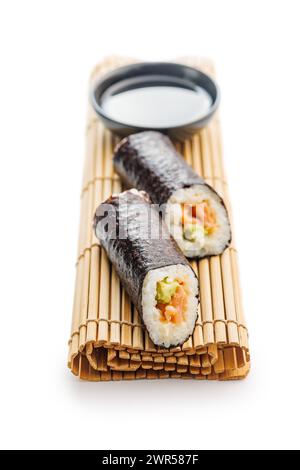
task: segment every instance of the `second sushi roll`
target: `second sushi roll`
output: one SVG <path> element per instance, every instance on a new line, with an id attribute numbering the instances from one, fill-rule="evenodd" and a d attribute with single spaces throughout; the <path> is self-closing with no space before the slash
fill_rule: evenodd
<path id="1" fill-rule="evenodd" d="M 195 273 L 171 236 L 166 225 L 150 202 L 147 194 L 133 189 L 111 197 L 97 208 L 94 219 L 94 227 L 96 235 L 105 250 L 130 298 L 138 310 L 153 343 L 167 348 L 183 344 L 193 332 L 198 314 L 198 297 L 199 291 L 198 280 Z"/>
<path id="2" fill-rule="evenodd" d="M 170 231 L 183 252 L 188 258 L 201 258 L 207 256 L 221 254 L 231 241 L 231 230 L 227 211 L 222 199 L 213 188 L 197 175 L 177 151 L 168 137 L 156 131 L 145 131 L 125 137 L 117 146 L 114 157 L 114 164 L 115 170 L 121 177 L 124 183 L 129 187 L 133 187 L 147 192 L 153 202 L 159 205 Z"/>

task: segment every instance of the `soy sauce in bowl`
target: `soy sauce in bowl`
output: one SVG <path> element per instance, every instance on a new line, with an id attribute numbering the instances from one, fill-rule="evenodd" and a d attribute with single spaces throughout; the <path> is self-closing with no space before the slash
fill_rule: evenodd
<path id="1" fill-rule="evenodd" d="M 219 100 L 219 93 L 217 85 L 210 77 L 196 69 L 179 64 L 167 63 L 146 63 L 131 65 L 117 69 L 99 81 L 92 90 L 92 104 L 95 110 L 107 127 L 121 136 L 148 129 L 158 130 L 179 137 L 186 137 L 205 125 L 214 113 L 217 108 Z"/>
<path id="2" fill-rule="evenodd" d="M 210 96 L 205 90 L 200 88 L 196 91 L 173 86 L 151 86 L 128 90 L 111 96 L 102 103 L 103 109 L 110 118 L 126 123 L 132 126 L 139 126 L 147 128 L 161 128 L 179 126 L 183 125 L 187 122 L 193 121 L 201 118 L 206 115 L 211 106 L 212 100 Z"/>

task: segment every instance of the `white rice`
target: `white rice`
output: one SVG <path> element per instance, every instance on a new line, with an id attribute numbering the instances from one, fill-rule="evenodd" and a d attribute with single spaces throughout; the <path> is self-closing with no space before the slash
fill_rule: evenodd
<path id="1" fill-rule="evenodd" d="M 212 255 L 217 255 L 222 253 L 227 245 L 231 237 L 231 233 L 230 226 L 226 210 L 219 196 L 207 186 L 203 185 L 196 185 L 175 191 L 169 199 L 167 205 L 165 215 L 165 220 L 169 228 L 170 232 L 183 252 L 188 257 L 202 257 Z M 216 215 L 218 227 L 212 234 L 206 235 L 203 234 L 202 238 L 195 241 L 186 240 L 183 235 L 183 231 L 181 223 L 182 219 L 181 215 L 182 213 L 181 204 L 199 204 L 204 200 L 208 200 Z"/>
<path id="2" fill-rule="evenodd" d="M 178 264 L 152 270 L 148 272 L 143 282 L 142 295 L 142 301 L 143 319 L 150 336 L 154 344 L 163 346 L 167 348 L 171 346 L 175 346 L 183 343 L 193 332 L 198 312 L 198 280 L 190 267 L 185 265 Z M 156 306 L 156 294 L 157 282 L 162 280 L 167 276 L 173 279 L 182 280 L 188 296 L 185 320 L 179 324 L 163 322 L 161 320 L 161 312 Z"/>

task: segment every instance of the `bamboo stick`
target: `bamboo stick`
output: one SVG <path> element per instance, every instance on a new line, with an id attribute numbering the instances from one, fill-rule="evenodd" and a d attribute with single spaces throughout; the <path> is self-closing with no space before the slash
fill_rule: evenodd
<path id="1" fill-rule="evenodd" d="M 112 371 L 112 380 L 117 381 L 119 381 L 123 379 L 123 373 L 119 371 Z"/>
<path id="2" fill-rule="evenodd" d="M 86 199 L 85 197 L 81 197 L 80 202 L 80 210 L 79 227 L 79 231 L 77 249 L 77 260 L 79 260 L 79 259 L 82 254 L 83 250 L 82 245 L 83 247 L 84 233 L 84 229 L 83 224 L 84 226 L 85 213 L 86 215 L 85 209 Z"/>
<path id="3" fill-rule="evenodd" d="M 125 359 L 127 360 L 131 359 L 131 355 L 125 350 L 120 350 L 119 349 L 118 354 L 121 359 Z"/>
<path id="4" fill-rule="evenodd" d="M 235 309 L 234 290 L 231 272 L 231 267 L 230 250 L 227 249 L 222 255 L 220 259 L 221 260 L 222 276 L 225 310 L 227 325 L 228 340 L 230 344 L 239 345 L 239 341 L 237 325 L 237 318 Z M 213 175 L 222 179 L 224 175 L 221 160 L 220 149 L 217 138 L 215 120 L 210 126 L 209 129 L 210 142 L 213 165 Z M 215 187 L 219 194 L 223 196 L 222 185 L 221 181 L 216 181 Z"/>
<path id="5" fill-rule="evenodd" d="M 194 350 L 201 348 L 204 346 L 204 340 L 202 324 L 203 319 L 202 315 L 201 306 L 201 300 L 199 297 L 198 314 L 194 332 L 193 335 L 193 346 Z M 192 263 L 192 267 L 197 275 L 200 280 L 200 274 L 198 269 L 198 265 L 194 260 Z"/>
<path id="6" fill-rule="evenodd" d="M 201 374 L 205 376 L 209 376 L 211 373 L 211 368 L 210 366 L 206 368 L 202 367 L 201 372 Z"/>
<path id="7" fill-rule="evenodd" d="M 112 321 L 110 324 L 110 338 L 109 342 L 113 345 L 120 345 L 120 322 L 120 306 L 120 282 L 114 268 L 112 266 L 111 281 L 111 293 L 110 306 L 111 304 L 110 311 L 110 320 Z"/>
<path id="8" fill-rule="evenodd" d="M 201 367 L 201 363 L 200 356 L 198 355 L 193 355 L 189 357 L 189 363 L 190 373 L 193 374 L 199 374 L 199 370 Z"/>
<path id="9" fill-rule="evenodd" d="M 214 334 L 213 319 L 212 302 L 211 289 L 209 269 L 209 263 L 208 259 L 204 259 L 199 262 L 198 268 L 199 270 L 200 294 L 200 299 L 202 316 L 204 344 L 208 345 L 214 342 Z"/>
<path id="10" fill-rule="evenodd" d="M 165 358 L 162 356 L 155 356 L 154 359 L 154 363 L 163 363 L 165 362 Z"/>
<path id="11" fill-rule="evenodd" d="M 201 374 L 197 375 L 195 375 L 191 378 L 194 378 L 196 380 L 206 380 L 207 378 L 208 377 Z"/>
<path id="12" fill-rule="evenodd" d="M 233 281 L 235 298 L 235 303 L 238 323 L 239 327 L 238 327 L 241 346 L 247 350 L 249 349 L 248 340 L 248 333 L 245 327 L 245 321 L 242 301 L 241 294 L 239 276 L 238 266 L 237 259 L 237 253 L 232 251 L 230 254 L 231 256 L 231 265 Z"/>
<path id="13" fill-rule="evenodd" d="M 92 239 L 92 223 L 94 204 L 94 188 L 91 186 L 87 186 L 86 191 L 82 194 L 83 216 L 80 226 L 80 240 L 79 244 L 78 257 L 83 255 L 85 250 L 90 248 Z M 95 163 L 96 153 L 96 147 L 95 130 L 94 128 L 89 131 L 87 142 L 87 161 L 86 165 L 87 167 L 85 179 L 89 181 L 93 176 Z M 82 183 L 85 184 L 85 181 Z"/>
<path id="14" fill-rule="evenodd" d="M 223 292 L 221 272 L 220 259 L 217 255 L 210 258 L 210 270 L 212 291 L 213 311 L 214 318 L 214 322 L 215 336 L 217 344 L 227 343 L 226 327 L 225 320 L 225 312 L 223 298 Z"/>
<path id="15" fill-rule="evenodd" d="M 188 367 L 183 365 L 177 364 L 176 369 L 177 372 L 181 374 L 182 373 L 186 373 L 188 371 Z"/>
<path id="16" fill-rule="evenodd" d="M 79 346 L 80 350 L 84 349 L 86 342 L 86 337 L 87 325 L 86 321 L 88 317 L 89 294 L 90 274 L 90 269 L 91 255 L 89 251 L 84 251 L 83 256 L 84 261 L 82 290 L 81 295 L 80 318 L 79 335 Z M 91 220 L 92 216 L 93 204 L 93 189 L 94 188 L 90 187 L 87 193 L 87 205 L 86 209 L 87 217 L 85 221 L 87 227 L 85 231 L 85 238 L 83 246 L 85 247 L 90 245 L 91 240 L 92 224 Z"/>
<path id="17" fill-rule="evenodd" d="M 194 170 L 201 176 L 203 175 L 203 172 L 201 158 L 201 146 L 199 133 L 198 133 L 193 136 L 192 141 L 192 161 Z"/>
<path id="18" fill-rule="evenodd" d="M 207 376 L 207 380 L 218 380 L 218 374 L 216 374 L 212 372 L 210 372 L 212 373 Z"/>
<path id="19" fill-rule="evenodd" d="M 97 363 L 97 370 L 101 371 L 103 372 L 108 370 L 108 350 L 103 348 L 98 348 L 94 350 L 95 354 L 95 355 Z"/>
<path id="20" fill-rule="evenodd" d="M 153 370 L 158 371 L 158 370 L 162 370 L 164 369 L 164 365 L 161 363 L 157 363 L 153 362 Z"/>
<path id="21" fill-rule="evenodd" d="M 97 208 L 101 202 L 102 196 L 102 190 L 103 190 L 102 186 L 102 182 L 101 180 L 97 180 L 93 185 L 94 189 L 93 194 L 94 192 L 94 197 L 92 213 L 92 221 L 93 223 L 93 218 L 96 210 Z M 92 226 L 91 224 L 92 234 L 92 242 L 91 246 L 98 245 L 99 245 L 99 242 L 95 235 L 93 228 L 92 230 Z"/>
<path id="22" fill-rule="evenodd" d="M 208 346 L 207 351 L 209 358 L 210 356 L 210 361 L 211 365 L 213 365 L 217 362 L 218 356 L 218 351 L 217 346 L 216 344 L 212 344 Z"/>
<path id="23" fill-rule="evenodd" d="M 224 357 L 225 369 L 226 371 L 233 370 L 237 369 L 237 362 L 236 355 L 236 351 L 234 347 L 229 347 L 231 348 L 225 348 L 224 351 Z"/>
<path id="24" fill-rule="evenodd" d="M 86 339 L 87 343 L 97 341 L 98 319 L 99 305 L 100 283 L 100 273 L 101 253 L 101 249 L 95 236 L 92 232 L 91 243 L 91 250 L 90 273 L 89 298 L 87 321 L 88 321 L 87 328 L 87 334 Z M 93 194 L 93 204 L 91 218 L 94 213 L 102 197 L 102 185 L 101 181 L 97 181 L 94 187 Z M 95 161 L 95 168 L 98 164 Z M 96 157 L 96 161 L 101 159 Z M 98 157 L 98 151 L 95 155 Z"/>
<path id="25" fill-rule="evenodd" d="M 80 310 L 81 294 L 83 278 L 83 260 L 80 260 L 77 267 L 76 274 L 75 289 L 73 305 L 73 313 L 71 331 L 71 335 L 70 356 L 71 360 L 77 355 L 79 348 L 79 334 L 80 314 Z"/>
<path id="26" fill-rule="evenodd" d="M 237 366 L 239 369 L 244 367 L 246 363 L 246 359 L 245 352 L 242 348 L 238 347 L 237 349 L 236 347 L 236 354 Z"/>
<path id="27" fill-rule="evenodd" d="M 140 368 L 140 370 L 139 368 L 136 372 L 136 378 L 139 379 L 145 379 L 146 377 L 146 371 Z"/>
<path id="28" fill-rule="evenodd" d="M 223 298 L 222 280 L 221 273 L 220 260 L 218 256 L 212 256 L 209 261 L 213 308 L 214 324 L 214 328 L 216 340 L 217 343 L 226 343 L 226 329 L 224 321 L 225 317 Z M 203 171 L 206 176 L 211 177 L 214 175 L 219 176 L 219 173 L 214 173 L 212 157 L 214 158 L 210 140 L 209 128 L 204 128 L 201 133 L 201 151 Z"/>
<path id="29" fill-rule="evenodd" d="M 88 216 L 89 220 L 86 221 L 87 226 L 89 226 L 89 231 L 90 235 L 87 238 L 86 244 L 91 246 L 90 271 L 89 295 L 87 319 L 86 343 L 95 342 L 97 338 L 99 299 L 99 288 L 100 274 L 99 270 L 100 264 L 100 248 L 92 229 L 92 219 L 102 194 L 102 186 L 100 181 L 97 181 L 95 185 L 89 189 Z M 90 143 L 90 147 L 89 151 L 92 156 L 91 161 L 90 168 L 87 172 L 87 179 L 92 179 L 94 175 L 95 171 L 99 171 L 98 168 L 102 163 L 102 156 L 101 139 L 98 143 L 99 132 L 96 126 L 89 134 L 93 136 L 94 142 Z"/>
<path id="30" fill-rule="evenodd" d="M 109 341 L 109 329 L 108 324 L 110 309 L 110 263 L 106 254 L 103 248 L 101 248 L 100 280 L 99 310 L 99 324 L 97 341 L 101 344 L 105 343 Z M 103 147 L 102 151 L 104 156 L 103 161 L 103 174 L 106 178 L 111 175 L 112 167 L 109 160 L 110 150 L 109 133 L 104 130 L 103 137 Z M 112 186 L 108 178 L 103 181 L 102 192 L 102 201 L 108 198 L 111 192 Z"/>
<path id="31" fill-rule="evenodd" d="M 132 307 L 131 302 L 124 288 L 122 288 L 122 291 L 121 295 L 122 299 L 121 310 L 121 318 L 122 322 L 126 322 L 131 323 L 132 321 Z M 132 329 L 130 325 L 126 324 L 122 324 L 121 331 L 121 342 L 125 347 L 129 347 L 129 349 L 132 345 Z"/>
<path id="32" fill-rule="evenodd" d="M 168 371 L 175 371 L 176 367 L 176 358 L 174 357 L 167 357 L 166 359 L 165 366 L 165 370 Z"/>
<path id="33" fill-rule="evenodd" d="M 90 262 L 90 252 L 86 252 L 83 258 L 83 274 L 82 287 L 80 303 L 80 313 L 79 336 L 79 350 L 81 351 L 85 348 L 86 340 L 86 321 L 87 317 L 88 305 L 89 284 Z"/>
<path id="34" fill-rule="evenodd" d="M 112 265 L 111 276 L 111 297 L 110 320 L 115 321 L 110 324 L 110 344 L 120 344 L 120 324 L 115 322 L 120 322 L 121 318 L 121 287 L 119 278 L 113 266 Z M 110 176 L 113 178 L 114 174 L 112 162 L 112 156 L 114 144 L 113 138 L 110 134 L 107 138 L 107 150 L 105 153 L 105 159 L 110 161 L 104 163 L 106 164 L 107 172 L 110 172 Z M 113 181 L 111 189 L 111 193 L 119 193 L 121 189 L 120 181 Z"/>
<path id="35" fill-rule="evenodd" d="M 195 353 L 199 355 L 206 354 L 208 351 L 208 347 L 204 347 L 199 349 L 198 349 L 194 352 L 197 352 Z"/>
<path id="36" fill-rule="evenodd" d="M 182 356 L 177 359 L 177 364 L 180 366 L 184 366 L 186 369 L 189 364 L 189 361 L 187 356 Z"/>
<path id="37" fill-rule="evenodd" d="M 77 257 L 78 259 L 83 255 L 85 247 L 86 235 L 87 229 L 88 207 L 88 195 L 86 191 L 82 196 L 81 199 L 81 209 L 80 226 L 79 233 L 78 246 Z"/>
<path id="38" fill-rule="evenodd" d="M 100 372 L 94 368 L 89 364 L 89 369 L 87 381 L 88 380 L 96 382 L 100 381 Z"/>
<path id="39" fill-rule="evenodd" d="M 158 379 L 159 377 L 158 373 L 155 371 L 151 370 L 147 370 L 147 379 L 151 379 L 150 380 L 154 379 Z"/>
<path id="40" fill-rule="evenodd" d="M 170 375 L 170 377 L 176 379 L 183 378 L 184 376 L 176 372 L 171 372 Z"/>
<path id="41" fill-rule="evenodd" d="M 79 361 L 79 375 L 80 379 L 84 380 L 88 380 L 89 376 L 89 365 L 88 361 L 85 356 L 81 355 Z"/>
<path id="42" fill-rule="evenodd" d="M 147 370 L 149 370 L 153 368 L 153 363 L 152 359 L 151 361 L 147 361 L 145 360 L 143 361 L 142 361 L 141 365 L 142 369 Z"/>
<path id="43" fill-rule="evenodd" d="M 91 252 L 90 280 L 89 289 L 89 297 L 87 318 L 88 322 L 87 324 L 86 343 L 95 342 L 97 338 L 98 317 L 99 303 L 99 276 L 100 254 L 100 246 L 93 246 Z"/>
<path id="44" fill-rule="evenodd" d="M 95 125 L 88 130 L 88 131 L 86 135 L 86 142 L 85 159 L 83 175 L 82 184 L 82 189 L 86 188 L 93 175 L 93 167 L 95 148 L 96 139 L 95 136 L 96 130 Z"/>
<path id="45" fill-rule="evenodd" d="M 132 345 L 133 343 L 133 348 L 139 350 L 143 350 L 144 348 L 143 331 L 141 327 L 141 322 L 140 317 L 136 309 L 134 307 L 133 323 L 137 325 L 133 329 L 133 340 Z"/>
<path id="46" fill-rule="evenodd" d="M 202 368 L 209 368 L 211 365 L 210 359 L 208 354 L 205 354 L 198 357 L 201 357 L 201 364 Z"/>
<path id="47" fill-rule="evenodd" d="M 79 365 L 80 355 L 78 354 L 72 358 L 71 365 L 71 370 L 74 375 L 78 376 L 79 374 Z"/>
<path id="48" fill-rule="evenodd" d="M 169 373 L 166 371 L 159 371 L 159 377 L 160 379 L 164 379 L 169 378 Z"/>
<path id="49" fill-rule="evenodd" d="M 110 370 L 106 370 L 108 371 L 101 372 L 101 381 L 110 381 L 111 379 L 111 372 Z"/>
<path id="50" fill-rule="evenodd" d="M 148 352 L 146 353 L 151 352 L 155 354 L 158 349 L 153 343 L 148 333 L 146 331 L 145 333 L 145 351 Z"/>
<path id="51" fill-rule="evenodd" d="M 224 357 L 223 350 L 219 349 L 218 352 L 218 358 L 216 362 L 214 363 L 213 367 L 216 374 L 220 374 L 224 372 L 225 368 Z"/>

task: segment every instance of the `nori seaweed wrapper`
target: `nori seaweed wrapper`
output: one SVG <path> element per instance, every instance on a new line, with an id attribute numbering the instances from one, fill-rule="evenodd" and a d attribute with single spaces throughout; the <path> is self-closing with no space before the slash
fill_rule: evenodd
<path id="1" fill-rule="evenodd" d="M 196 275 L 174 240 L 170 235 L 166 225 L 155 208 L 149 202 L 148 194 L 134 190 L 129 190 L 117 195 L 113 195 L 97 208 L 94 219 L 94 227 L 97 238 L 99 239 L 132 301 L 142 317 L 142 287 L 145 276 L 151 270 L 172 265 L 180 264 L 189 266 L 192 272 Z"/>
<path id="2" fill-rule="evenodd" d="M 205 185 L 215 192 L 201 177 L 199 177 L 176 150 L 169 138 L 160 132 L 152 131 L 146 131 L 131 135 L 125 138 L 117 145 L 114 156 L 114 168 L 128 188 L 133 187 L 147 192 L 154 203 L 161 205 L 166 203 L 170 197 L 176 190 L 189 187 L 193 185 Z"/>

